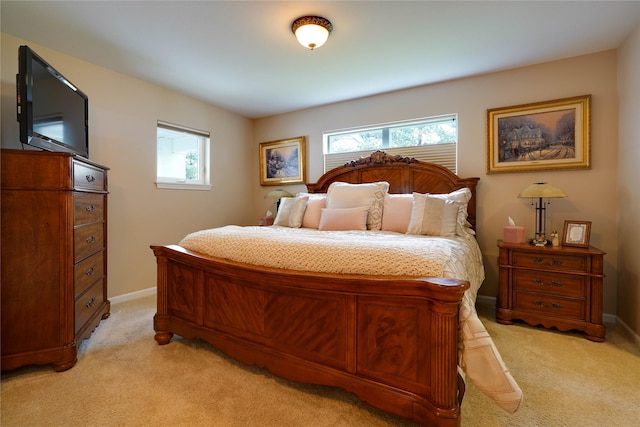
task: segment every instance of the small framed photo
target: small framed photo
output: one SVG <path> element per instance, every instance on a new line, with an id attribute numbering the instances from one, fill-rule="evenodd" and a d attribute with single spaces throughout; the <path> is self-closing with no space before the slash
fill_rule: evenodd
<path id="1" fill-rule="evenodd" d="M 563 242 L 562 243 L 563 246 L 581 247 L 587 248 L 589 246 L 591 223 L 590 221 L 571 221 L 567 220 L 564 224 Z"/>
<path id="2" fill-rule="evenodd" d="M 299 137 L 290 139 L 260 143 L 260 185 L 270 185 L 297 184 L 306 182 L 306 139 L 303 135 Z"/>

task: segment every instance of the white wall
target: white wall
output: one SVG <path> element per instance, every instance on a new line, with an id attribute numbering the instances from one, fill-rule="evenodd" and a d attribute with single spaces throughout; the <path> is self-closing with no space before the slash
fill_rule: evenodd
<path id="1" fill-rule="evenodd" d="M 619 201 L 618 256 L 619 264 L 618 301 L 619 317 L 640 336 L 640 264 L 640 228 L 638 219 L 640 215 L 640 193 L 637 188 L 640 178 L 640 129 L 638 121 L 640 117 L 640 25 L 619 49 L 618 62 L 618 85 L 620 110 L 619 127 L 619 151 L 618 196 Z"/>
<path id="2" fill-rule="evenodd" d="M 616 173 L 618 158 L 616 71 L 616 51 L 601 53 L 399 91 L 256 120 L 254 130 L 256 143 L 301 135 L 308 136 L 308 180 L 313 183 L 322 173 L 322 131 L 449 113 L 459 113 L 459 175 L 465 177 L 481 177 L 478 188 L 478 240 L 483 252 L 487 278 L 479 293 L 491 296 L 497 295 L 497 241 L 501 236 L 509 214 L 531 234 L 534 226 L 534 212 L 528 200 L 516 198 L 519 191 L 530 183 L 545 181 L 555 184 L 566 191 L 570 197 L 552 201 L 548 229 L 562 229 L 565 219 L 592 221 L 591 244 L 607 252 L 605 259 L 605 288 L 604 313 L 616 313 L 617 254 L 618 248 L 616 225 L 617 212 Z M 486 109 L 592 94 L 592 130 L 591 134 L 593 165 L 591 170 L 518 173 L 486 175 Z M 256 196 L 256 203 L 261 203 L 260 193 L 269 189 L 261 189 Z M 295 192 L 304 186 L 292 186 L 288 191 Z"/>
<path id="3" fill-rule="evenodd" d="M 1 76 L 2 148 L 20 148 L 15 106 L 15 77 L 18 65 L 18 45 L 27 44 L 89 96 L 89 119 L 90 159 L 109 168 L 108 231 L 108 295 L 112 297 L 156 286 L 155 259 L 148 245 L 174 243 L 191 231 L 233 223 L 246 224 L 254 221 L 253 201 L 247 195 L 253 192 L 252 178 L 245 170 L 251 160 L 253 135 L 251 120 L 147 82 L 132 78 L 2 33 L 2 72 Z M 156 125 L 158 119 L 211 132 L 212 149 L 211 162 L 213 190 L 205 191 L 156 189 L 154 184 L 156 167 Z"/>

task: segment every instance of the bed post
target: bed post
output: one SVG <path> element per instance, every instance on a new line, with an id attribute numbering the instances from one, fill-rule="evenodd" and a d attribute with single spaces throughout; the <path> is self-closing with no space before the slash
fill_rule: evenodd
<path id="1" fill-rule="evenodd" d="M 154 339 L 161 345 L 168 344 L 174 334 L 169 331 L 168 300 L 167 281 L 168 277 L 167 272 L 167 267 L 168 261 L 166 256 L 160 254 L 159 247 L 151 246 L 156 256 L 157 262 L 157 311 L 154 317 L 154 329 L 156 332 Z"/>

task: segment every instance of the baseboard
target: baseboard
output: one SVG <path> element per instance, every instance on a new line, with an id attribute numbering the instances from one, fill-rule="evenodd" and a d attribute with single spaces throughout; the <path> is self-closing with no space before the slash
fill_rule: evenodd
<path id="1" fill-rule="evenodd" d="M 634 331 L 623 321 L 619 318 L 617 320 L 619 325 L 621 325 L 629 334 L 632 339 L 635 343 L 638 348 L 640 348 L 640 335 L 639 335 Z"/>
<path id="2" fill-rule="evenodd" d="M 481 295 L 477 295 L 476 302 L 479 304 L 487 305 L 496 306 L 496 297 L 487 296 Z M 624 323 L 616 315 L 612 314 L 603 313 L 603 323 L 613 324 Z M 626 324 L 625 327 L 631 331 Z"/>
<path id="3" fill-rule="evenodd" d="M 109 298 L 110 304 L 116 304 L 127 301 L 147 296 L 151 295 L 156 294 L 158 288 L 155 287 L 150 288 L 130 293 Z"/>

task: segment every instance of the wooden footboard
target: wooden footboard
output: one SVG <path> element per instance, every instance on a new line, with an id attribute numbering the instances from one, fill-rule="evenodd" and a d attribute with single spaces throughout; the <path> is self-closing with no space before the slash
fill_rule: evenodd
<path id="1" fill-rule="evenodd" d="M 458 312 L 463 293 L 469 286 L 468 282 L 441 278 L 409 279 L 310 273 L 278 270 L 226 261 L 191 252 L 179 246 L 152 246 L 158 266 L 158 308 L 154 319 L 155 339 L 160 344 L 168 344 L 174 333 L 190 339 L 199 337 L 242 363 L 266 368 L 275 375 L 295 381 L 336 386 L 351 392 L 370 405 L 413 420 L 424 425 L 453 426 L 461 424 L 457 367 L 458 353 Z"/>

